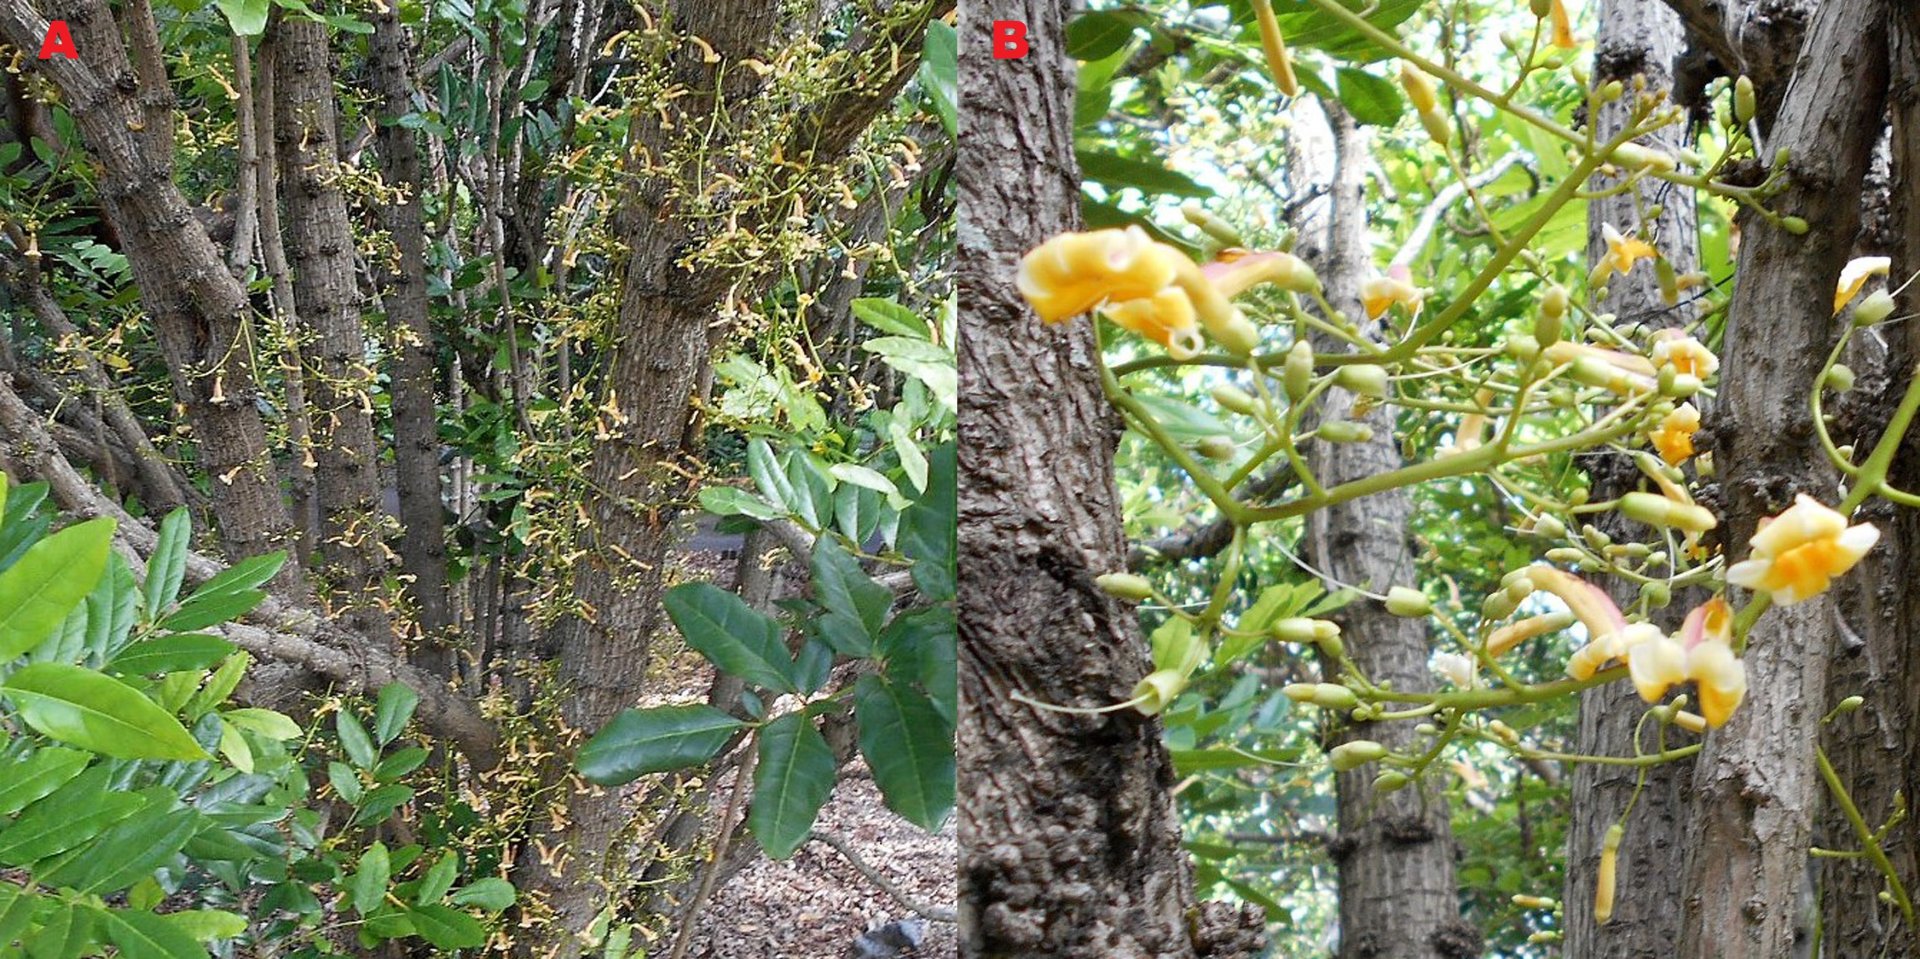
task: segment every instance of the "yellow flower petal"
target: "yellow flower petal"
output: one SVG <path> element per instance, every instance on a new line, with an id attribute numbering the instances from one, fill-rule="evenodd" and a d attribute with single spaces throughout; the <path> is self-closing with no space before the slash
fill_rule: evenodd
<path id="1" fill-rule="evenodd" d="M 1571 18 L 1565 6 L 1565 0 L 1552 0 L 1551 12 L 1552 30 L 1552 42 L 1554 46 L 1564 49 L 1572 49 L 1578 45 L 1572 33 Z"/>
<path id="2" fill-rule="evenodd" d="M 1561 599 L 1586 628 L 1596 643 L 1627 628 L 1626 621 L 1618 608 L 1607 594 L 1599 588 L 1557 568 L 1541 565 L 1529 567 L 1528 574 L 1535 587 L 1552 593 Z"/>
<path id="3" fill-rule="evenodd" d="M 1182 254 L 1154 241 L 1136 225 L 1125 228 L 1063 234 L 1047 241 L 1022 258 L 1016 281 L 1019 290 L 1045 322 L 1060 322 L 1088 311 L 1106 301 L 1121 301 L 1152 296 L 1173 283 Z"/>
<path id="4" fill-rule="evenodd" d="M 1700 412 L 1690 403 L 1683 403 L 1663 419 L 1659 427 L 1649 433 L 1649 438 L 1655 449 L 1667 463 L 1678 466 L 1696 453 L 1693 438 L 1700 426 Z"/>
<path id="5" fill-rule="evenodd" d="M 1105 316 L 1117 325 L 1142 335 L 1164 346 L 1175 359 L 1185 359 L 1198 354 L 1204 347 L 1193 305 L 1184 291 L 1170 286 L 1149 297 L 1110 304 L 1102 309 Z"/>
<path id="6" fill-rule="evenodd" d="M 1696 338 L 1671 330 L 1665 330 L 1657 337 L 1651 352 L 1651 358 L 1656 367 L 1672 366 L 1676 373 L 1695 376 L 1704 379 L 1716 373 L 1721 363 L 1717 356 Z"/>
<path id="7" fill-rule="evenodd" d="M 1700 711 L 1709 726 L 1716 728 L 1724 724 L 1743 699 L 1747 689 L 1747 678 L 1743 662 L 1735 656 L 1729 646 L 1717 643 L 1709 643 L 1693 649 L 1688 656 L 1687 676 L 1694 681 L 1700 698 Z"/>
<path id="8" fill-rule="evenodd" d="M 1853 258 L 1843 269 L 1838 280 L 1834 300 L 1833 313 L 1837 314 L 1858 295 L 1869 278 L 1876 275 L 1885 275 L 1889 272 L 1891 261 L 1888 256 Z"/>
<path id="9" fill-rule="evenodd" d="M 1623 235 L 1610 224 L 1603 224 L 1603 236 L 1609 252 L 1604 255 L 1600 264 L 1604 269 L 1599 272 L 1604 280 L 1607 270 L 1621 274 L 1629 273 L 1636 262 L 1642 259 L 1657 259 L 1658 251 L 1646 242 L 1635 237 Z"/>
<path id="10" fill-rule="evenodd" d="M 1411 316 L 1418 316 L 1423 302 L 1421 291 L 1410 283 L 1390 277 L 1373 277 L 1361 284 L 1359 291 L 1363 307 L 1369 319 L 1377 319 L 1388 311 L 1393 305 L 1398 304 L 1406 308 Z"/>
<path id="11" fill-rule="evenodd" d="M 1750 558 L 1727 569 L 1727 582 L 1770 594 L 1774 602 L 1784 605 L 1798 603 L 1826 591 L 1832 579 L 1850 570 L 1878 540 L 1879 531 L 1868 523 L 1847 527 L 1843 515 L 1802 494 L 1793 507 L 1764 523 L 1751 540 L 1752 552 Z"/>
<path id="12" fill-rule="evenodd" d="M 1685 682 L 1687 678 L 1688 654 L 1681 644 L 1663 635 L 1638 644 L 1628 650 L 1628 663 L 1630 677 L 1643 700 L 1649 703 L 1658 703 L 1671 686 Z"/>

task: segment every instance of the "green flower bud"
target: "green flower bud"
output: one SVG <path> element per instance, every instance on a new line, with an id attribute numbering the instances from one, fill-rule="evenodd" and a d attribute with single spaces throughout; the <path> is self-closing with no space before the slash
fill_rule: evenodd
<path id="1" fill-rule="evenodd" d="M 1292 402 L 1297 403 L 1305 398 L 1311 386 L 1313 371 L 1313 360 L 1311 346 L 1306 340 L 1299 340 L 1289 350 L 1284 361 L 1282 381 L 1285 393 Z"/>
<path id="2" fill-rule="evenodd" d="M 1809 230 L 1809 223 L 1804 219 L 1797 216 L 1786 216 L 1781 219 L 1780 226 L 1792 235 L 1805 235 Z"/>
<path id="3" fill-rule="evenodd" d="M 1343 656 L 1345 651 L 1343 639 L 1336 633 L 1328 636 L 1317 638 L 1318 647 L 1327 655 L 1336 658 Z"/>
<path id="4" fill-rule="evenodd" d="M 1540 341 L 1534 336 L 1522 334 L 1508 336 L 1506 343 L 1506 351 L 1517 360 L 1523 363 L 1530 363 L 1541 351 Z"/>
<path id="5" fill-rule="evenodd" d="M 1856 327 L 1865 327 L 1877 324 L 1892 314 L 1896 305 L 1891 293 L 1885 290 L 1877 290 L 1863 299 L 1854 307 L 1853 320 Z"/>
<path id="6" fill-rule="evenodd" d="M 1451 130 L 1444 115 L 1437 110 L 1420 112 L 1418 116 L 1423 128 L 1435 143 L 1443 147 L 1447 146 L 1450 140 Z"/>
<path id="7" fill-rule="evenodd" d="M 1234 386 L 1227 384 L 1223 384 L 1213 388 L 1211 394 L 1213 398 L 1223 409 L 1244 415 L 1254 415 L 1257 409 L 1257 403 L 1254 397 Z"/>
<path id="8" fill-rule="evenodd" d="M 1304 644 L 1315 643 L 1317 639 L 1314 620 L 1302 617 L 1290 617 L 1279 620 L 1271 626 L 1271 632 L 1279 641 Z"/>
<path id="9" fill-rule="evenodd" d="M 1558 284 L 1550 284 L 1542 298 L 1534 326 L 1533 336 L 1541 347 L 1549 346 L 1559 341 L 1564 333 L 1564 321 L 1569 305 L 1569 293 Z"/>
<path id="10" fill-rule="evenodd" d="M 1653 581 L 1641 585 L 1640 594 L 1643 601 L 1651 608 L 1663 608 L 1670 604 L 1671 598 L 1671 590 L 1667 583 L 1660 581 Z"/>
<path id="11" fill-rule="evenodd" d="M 1380 743 L 1368 740 L 1357 740 L 1336 746 L 1329 753 L 1329 759 L 1333 769 L 1338 772 L 1350 771 L 1367 763 L 1377 761 L 1388 755 L 1388 749 Z"/>
<path id="12" fill-rule="evenodd" d="M 1864 703 L 1864 697 L 1857 695 L 1852 695 L 1844 699 L 1836 706 L 1834 711 L 1836 715 L 1843 715 L 1859 709 Z"/>
<path id="13" fill-rule="evenodd" d="M 1339 443 L 1366 442 L 1374 436 L 1371 427 L 1365 424 L 1340 420 L 1333 420 L 1322 424 L 1317 432 L 1320 437 L 1328 442 Z"/>
<path id="14" fill-rule="evenodd" d="M 1550 15 L 1552 6 L 1552 0 L 1531 0 L 1530 5 L 1530 9 L 1536 18 L 1545 18 Z"/>
<path id="15" fill-rule="evenodd" d="M 1130 698 L 1140 700 L 1135 707 L 1142 714 L 1155 715 L 1165 709 L 1187 687 L 1187 676 L 1179 670 L 1165 669 L 1152 672 L 1137 684 Z"/>
<path id="16" fill-rule="evenodd" d="M 1506 591 L 1502 590 L 1491 594 L 1483 602 L 1482 613 L 1483 618 L 1489 621 L 1503 620 L 1512 614 L 1517 607 L 1517 603 Z"/>
<path id="17" fill-rule="evenodd" d="M 1181 205 L 1181 213 L 1188 223 L 1200 229 L 1214 240 L 1227 247 L 1244 247 L 1249 246 L 1236 230 L 1209 212 L 1197 200 L 1189 200 Z"/>
<path id="18" fill-rule="evenodd" d="M 1586 558 L 1584 553 L 1579 549 L 1571 547 L 1559 547 L 1546 551 L 1545 558 L 1552 562 L 1559 563 L 1577 563 Z"/>
<path id="19" fill-rule="evenodd" d="M 1610 103 L 1617 100 L 1624 95 L 1624 85 L 1618 80 L 1613 80 L 1602 86 L 1598 92 L 1602 102 Z"/>
<path id="20" fill-rule="evenodd" d="M 1317 684 L 1307 683 L 1295 683 L 1284 686 L 1282 692 L 1290 700 L 1297 703 L 1312 703 L 1317 690 Z"/>
<path id="21" fill-rule="evenodd" d="M 1151 583 L 1144 577 L 1129 573 L 1116 572 L 1099 575 L 1095 580 L 1097 586 L 1110 595 L 1123 599 L 1138 601 L 1149 599 L 1152 594 Z"/>
<path id="22" fill-rule="evenodd" d="M 1757 99 L 1754 85 L 1750 77 L 1742 75 L 1735 79 L 1733 104 L 1735 117 L 1739 123 L 1745 124 L 1753 120 L 1757 107 Z"/>
<path id="23" fill-rule="evenodd" d="M 1377 793 L 1391 793 L 1406 787 L 1411 781 L 1409 777 L 1402 773 L 1395 771 L 1389 771 L 1379 775 L 1372 784 Z"/>
<path id="24" fill-rule="evenodd" d="M 1558 519 L 1549 515 L 1542 515 L 1535 522 L 1533 527 L 1536 534 L 1546 539 L 1558 539 L 1564 537 L 1566 533 L 1565 525 Z"/>
<path id="25" fill-rule="evenodd" d="M 1419 590 L 1402 586 L 1394 586 L 1388 591 L 1385 603 L 1387 609 L 1392 615 L 1410 618 L 1426 617 L 1431 611 L 1431 603 L 1428 597 Z"/>
<path id="26" fill-rule="evenodd" d="M 1335 380 L 1337 384 L 1357 394 L 1377 398 L 1385 398 L 1388 389 L 1389 377 L 1387 370 L 1382 366 L 1371 364 L 1354 364 L 1339 368 Z"/>
<path id="27" fill-rule="evenodd" d="M 1350 709 L 1360 704 L 1357 695 L 1346 686 L 1330 683 L 1315 684 L 1315 692 L 1311 699 L 1313 703 L 1331 709 Z"/>
<path id="28" fill-rule="evenodd" d="M 1843 364 L 1835 364 L 1828 372 L 1826 379 L 1826 385 L 1831 389 L 1837 392 L 1846 392 L 1852 389 L 1855 383 L 1855 374 L 1849 367 Z"/>
<path id="29" fill-rule="evenodd" d="M 1232 459 L 1237 451 L 1237 447 L 1231 437 L 1220 435 L 1215 435 L 1203 438 L 1195 444 L 1195 450 L 1202 456 L 1212 460 L 1222 461 Z"/>

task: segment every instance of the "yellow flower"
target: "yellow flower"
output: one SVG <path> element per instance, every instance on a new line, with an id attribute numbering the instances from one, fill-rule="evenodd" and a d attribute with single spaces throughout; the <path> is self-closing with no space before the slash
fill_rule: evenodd
<path id="1" fill-rule="evenodd" d="M 1879 531 L 1870 524 L 1847 526 L 1845 517 L 1804 494 L 1797 496 L 1795 505 L 1776 517 L 1762 521 L 1752 540 L 1750 558 L 1727 569 L 1728 583 L 1770 593 L 1774 602 L 1784 606 L 1798 603 L 1827 590 L 1832 578 L 1850 570 L 1879 539 Z"/>
<path id="2" fill-rule="evenodd" d="M 1656 336 L 1651 353 L 1652 362 L 1658 367 L 1672 366 L 1676 373 L 1695 376 L 1703 380 L 1717 372 L 1720 362 L 1716 355 L 1697 339 L 1674 330 L 1663 330 Z"/>
<path id="3" fill-rule="evenodd" d="M 1845 265 L 1838 280 L 1834 300 L 1833 313 L 1837 315 L 1860 293 L 1868 279 L 1876 275 L 1885 275 L 1889 272 L 1891 261 L 1888 256 L 1854 258 Z"/>
<path id="4" fill-rule="evenodd" d="M 1651 392 L 1657 389 L 1656 368 L 1645 357 L 1586 344 L 1561 341 L 1546 348 L 1540 354 L 1556 365 L 1569 364 L 1568 374 L 1576 381 L 1605 388 L 1624 395 L 1636 392 Z"/>
<path id="5" fill-rule="evenodd" d="M 1087 312 L 1104 303 L 1152 297 L 1173 283 L 1182 254 L 1153 240 L 1136 225 L 1124 228 L 1062 234 L 1045 242 L 1022 258 L 1017 277 L 1017 287 L 1043 320 L 1054 324 Z"/>
<path id="6" fill-rule="evenodd" d="M 1748 685 L 1743 662 L 1732 653 L 1732 612 L 1723 599 L 1715 597 L 1690 612 L 1677 638 L 1656 634 L 1626 650 L 1630 677 L 1644 701 L 1658 703 L 1672 686 L 1694 682 L 1700 697 L 1700 711 L 1708 726 L 1716 728 L 1724 724 L 1743 699 Z"/>
<path id="7" fill-rule="evenodd" d="M 1403 306 L 1413 318 L 1419 316 L 1423 302 L 1423 292 L 1409 282 L 1409 272 L 1404 265 L 1396 265 L 1390 268 L 1387 275 L 1374 277 L 1360 284 L 1359 293 L 1365 313 L 1370 320 L 1376 320 L 1395 304 Z"/>
<path id="8" fill-rule="evenodd" d="M 1487 652 L 1489 656 L 1498 657 L 1521 643 L 1538 636 L 1559 631 L 1568 627 L 1577 619 L 1568 613 L 1550 613 L 1531 617 L 1496 629 L 1487 639 Z"/>
<path id="9" fill-rule="evenodd" d="M 1297 256 L 1283 251 L 1251 251 L 1230 247 L 1219 252 L 1215 261 L 1201 266 L 1201 272 L 1224 297 L 1235 297 L 1257 285 L 1271 283 L 1291 292 L 1312 293 L 1321 290 L 1320 281 L 1311 268 Z"/>
<path id="10" fill-rule="evenodd" d="M 1176 358 L 1195 356 L 1205 347 L 1199 331 L 1194 305 L 1184 291 L 1177 287 L 1168 287 L 1148 297 L 1107 304 L 1101 311 L 1112 322 L 1162 345 Z"/>
<path id="11" fill-rule="evenodd" d="M 1683 403 L 1663 419 L 1659 427 L 1650 432 L 1649 439 L 1664 461 L 1670 464 L 1679 465 L 1694 455 L 1695 451 L 1693 437 L 1700 427 L 1701 419 L 1699 411 L 1690 403 Z"/>
<path id="12" fill-rule="evenodd" d="M 1595 271 L 1602 283 L 1612 273 L 1627 274 L 1640 259 L 1656 259 L 1659 253 L 1653 246 L 1636 237 L 1624 236 L 1610 224 L 1603 224 L 1603 237 L 1609 251 L 1603 255 Z"/>
<path id="13" fill-rule="evenodd" d="M 1573 36 L 1570 16 L 1566 8 L 1565 0 L 1552 0 L 1551 15 L 1553 33 L 1552 44 L 1563 49 L 1572 49 L 1578 45 Z"/>

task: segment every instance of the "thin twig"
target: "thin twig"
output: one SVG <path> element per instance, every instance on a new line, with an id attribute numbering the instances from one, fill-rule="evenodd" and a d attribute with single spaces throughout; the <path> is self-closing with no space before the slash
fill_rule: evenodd
<path id="1" fill-rule="evenodd" d="M 957 923 L 957 913 L 953 910 L 940 908 L 923 903 L 911 897 L 869 864 L 862 860 L 844 840 L 830 834 L 815 832 L 808 838 L 828 846 L 838 852 L 868 880 L 910 911 L 932 922 Z"/>

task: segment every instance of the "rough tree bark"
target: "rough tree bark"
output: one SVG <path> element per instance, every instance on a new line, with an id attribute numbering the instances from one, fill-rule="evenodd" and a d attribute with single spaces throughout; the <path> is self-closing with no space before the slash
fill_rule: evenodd
<path id="1" fill-rule="evenodd" d="M 1573 768 L 1564 893 L 1565 951 L 1569 959 L 1652 959 L 1669 956 L 1680 929 L 1683 874 L 1673 867 L 1674 851 L 1685 846 L 1686 797 L 1694 763 L 1685 760 L 1647 769 L 1644 788 L 1633 798 L 1642 771 L 1631 767 L 1582 763 Z M 1592 82 L 1599 86 L 1617 79 L 1631 88 L 1641 76 L 1650 92 L 1670 89 L 1683 35 L 1678 17 L 1655 0 L 1603 0 L 1599 6 Z M 1633 193 L 1600 197 L 1588 207 L 1587 262 L 1594 263 L 1606 252 L 1602 224 L 1639 233 L 1655 245 L 1679 273 L 1692 272 L 1698 262 L 1696 212 L 1686 196 L 1662 181 L 1647 180 Z M 1630 683 L 1617 682 L 1585 691 L 1580 700 L 1577 753 L 1628 757 L 1635 753 L 1633 735 L 1646 706 Z M 1697 312 L 1685 301 L 1671 308 L 1664 303 L 1651 266 L 1612 278 L 1607 298 L 1593 307 L 1651 327 L 1685 327 Z M 1621 873 L 1635 878 L 1617 889 L 1613 918 L 1605 927 L 1593 923 L 1594 899 L 1603 835 L 1632 800 L 1635 805 L 1618 853 Z M 1642 486 L 1640 471 L 1622 455 L 1594 460 L 1595 499 L 1609 499 Z M 1597 117 L 1595 136 L 1610 139 L 1627 124 L 1634 96 L 1606 105 Z M 1595 522 L 1619 543 L 1643 539 L 1646 529 L 1611 512 Z M 1652 616 L 1664 628 L 1677 628 L 1685 607 L 1707 596 L 1684 595 Z M 1633 584 L 1612 577 L 1600 583 L 1623 609 L 1639 599 Z M 1672 152 L 1681 146 L 1684 130 L 1673 126 L 1641 141 Z M 1637 211 L 1658 203 L 1663 212 L 1655 222 L 1640 224 Z M 1595 176 L 1596 191 L 1617 185 L 1617 177 Z M 1702 398 L 1694 402 L 1711 418 L 1714 409 Z"/>
<path id="2" fill-rule="evenodd" d="M 1745 215 L 1736 289 L 1729 307 L 1721 396 L 1725 424 L 1713 453 L 1723 471 L 1724 541 L 1733 559 L 1742 556 L 1759 519 L 1782 511 L 1800 491 L 1831 502 L 1836 479 L 1814 443 L 1806 397 L 1837 328 L 1831 314 L 1832 290 L 1856 234 L 1863 178 L 1881 123 L 1887 76 L 1887 4 L 1882 0 L 1826 0 L 1814 14 L 1768 147 L 1788 150 L 1789 187 L 1773 204 L 1817 226 L 1800 237 Z M 1781 957 L 1793 951 L 1812 823 L 1825 796 L 1812 759 L 1835 639 L 1833 601 L 1823 597 L 1766 613 L 1755 627 L 1745 657 L 1751 687 L 1747 700 L 1726 726 L 1708 738 L 1696 768 L 1684 887 L 1687 891 L 1679 954 L 1706 957 Z M 1642 877 L 1622 875 L 1628 886 Z"/>
<path id="3" fill-rule="evenodd" d="M 848 77 L 814 103 L 758 103 L 762 80 L 742 62 L 775 60 L 774 47 L 786 42 L 784 15 L 805 19 L 811 6 L 797 11 L 753 0 L 679 0 L 656 14 L 666 31 L 700 38 L 712 51 L 711 61 L 699 43 L 679 42 L 663 58 L 663 71 L 684 92 L 660 107 L 636 107 L 632 148 L 638 180 L 616 226 L 629 245 L 602 409 L 608 437 L 595 448 L 582 508 L 590 518 L 572 580 L 578 614 L 557 624 L 552 636 L 560 681 L 570 690 L 561 716 L 568 729 L 590 734 L 632 701 L 642 684 L 650 641 L 658 627 L 667 547 L 685 489 L 685 461 L 694 448 L 699 426 L 694 409 L 709 385 L 713 327 L 729 296 L 758 288 L 759 276 L 710 266 L 689 268 L 681 262 L 713 231 L 712 218 L 696 216 L 693 185 L 738 162 L 735 139 L 707 140 L 717 124 L 723 137 L 738 138 L 734 125 L 770 110 L 795 112 L 798 127 L 779 148 L 790 169 L 815 169 L 839 160 L 915 71 L 928 20 L 951 7 L 951 0 L 881 4 L 849 34 L 854 64 L 887 66 Z M 570 934 L 584 930 L 610 896 L 617 902 L 630 879 L 607 853 L 632 812 L 623 797 L 571 778 L 565 818 L 538 841 L 555 852 L 550 866 L 525 869 L 524 880 L 553 912 L 562 956 L 579 947 Z M 751 231 L 772 214 L 764 210 L 739 216 L 738 226 Z"/>
<path id="4" fill-rule="evenodd" d="M 1472 959 L 1483 952 L 1482 934 L 1460 916 L 1449 808 L 1440 776 L 1392 793 L 1377 793 L 1372 784 L 1380 769 L 1370 765 L 1336 775 L 1338 834 L 1329 847 L 1338 867 L 1340 959 Z M 1410 538 L 1414 502 L 1403 488 L 1343 503 L 1310 514 L 1306 542 L 1312 565 L 1335 581 L 1376 592 L 1413 582 L 1415 568 Z M 1314 264 L 1336 309 L 1364 322 L 1358 286 L 1375 272 L 1362 189 L 1369 161 L 1367 136 L 1343 109 L 1326 103 L 1332 164 L 1324 180 L 1328 215 Z M 1360 598 L 1336 613 L 1355 663 L 1370 680 L 1407 692 L 1434 689 L 1424 620 L 1393 616 L 1380 601 Z M 1371 426 L 1373 437 L 1361 443 L 1314 443 L 1309 460 L 1322 483 L 1331 486 L 1402 467 L 1392 406 L 1358 407 L 1353 392 L 1329 390 L 1319 412 L 1325 420 L 1350 420 Z M 1342 724 L 1332 731 L 1328 745 L 1370 738 L 1397 750 L 1414 741 L 1413 721 Z M 1315 347 L 1330 350 L 1335 341 L 1322 337 Z"/>
<path id="5" fill-rule="evenodd" d="M 356 248 L 342 186 L 336 135 L 335 90 L 327 25 L 301 16 L 283 16 L 275 22 L 275 138 L 287 215 L 289 256 L 294 273 L 294 298 L 302 325 L 302 367 L 313 437 L 315 491 L 320 521 L 317 570 L 330 589 L 327 598 L 339 604 L 355 627 L 372 635 L 390 630 L 381 595 L 385 570 L 379 523 L 377 456 L 369 393 L 371 379 L 354 262 Z"/>
<path id="6" fill-rule="evenodd" d="M 961 719 L 958 740 L 961 857 L 960 906 L 965 956 L 1112 959 L 1245 955 L 1258 948 L 1260 917 L 1217 904 L 1198 909 L 1170 790 L 1174 773 L 1156 721 L 1128 711 L 1089 717 L 1044 712 L 1011 699 L 1016 692 L 1042 702 L 1084 706 L 1119 702 L 1148 670 L 1147 652 L 1132 609 L 1098 589 L 1094 576 L 1123 568 L 1126 553 L 1111 463 L 1119 425 L 1100 393 L 1088 320 L 1043 328 L 1013 288 L 1018 257 L 1049 235 L 1077 226 L 1078 172 L 1072 155 L 1073 71 L 1063 49 L 1067 3 L 1051 0 L 987 0 L 966 5 L 960 26 L 962 132 L 957 172 L 961 205 L 957 275 L 962 315 L 959 522 Z M 1031 47 L 1022 60 L 989 60 L 989 21 L 1023 20 Z"/>
<path id="7" fill-rule="evenodd" d="M 384 305 L 390 326 L 393 441 L 402 538 L 400 550 L 403 566 L 413 578 L 409 589 L 425 639 L 414 651 L 414 660 L 437 675 L 453 676 L 453 655 L 447 633 L 452 621 L 448 591 L 445 509 L 442 495 L 435 385 L 437 378 L 436 347 L 429 319 L 424 266 L 424 195 L 416 133 L 393 121 L 413 110 L 414 85 L 409 68 L 409 42 L 392 6 L 375 19 L 375 31 L 369 42 L 369 64 L 380 100 L 381 121 L 376 136 L 383 177 L 389 187 L 408 191 L 406 201 L 386 206 L 386 224 L 399 254 L 395 268 L 384 275 Z"/>
<path id="8" fill-rule="evenodd" d="M 252 315 L 243 289 L 227 270 L 221 254 L 174 181 L 170 150 L 155 148 L 148 139 L 172 128 L 171 92 L 137 78 L 154 73 L 151 67 L 138 74 L 122 42 L 122 27 L 102 0 L 61 0 L 44 4 L 53 19 L 65 19 L 77 45 L 89 52 L 85 59 L 27 60 L 59 89 L 99 168 L 98 193 L 117 230 L 142 298 L 152 315 L 156 338 L 171 370 L 175 397 L 184 408 L 198 443 L 198 467 L 213 477 L 213 503 L 224 549 L 235 560 L 285 546 L 289 524 L 268 450 L 244 337 Z M 37 50 L 50 22 L 25 1 L 0 4 L 0 38 L 22 50 Z M 128 14 L 136 40 L 156 32 L 143 7 Z M 149 58 L 159 52 L 140 44 Z"/>

